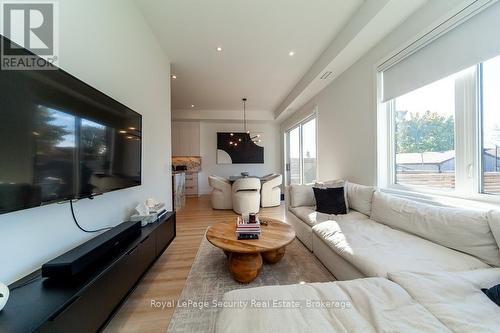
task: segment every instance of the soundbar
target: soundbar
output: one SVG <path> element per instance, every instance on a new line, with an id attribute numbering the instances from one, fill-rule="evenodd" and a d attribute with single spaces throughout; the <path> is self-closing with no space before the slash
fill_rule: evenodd
<path id="1" fill-rule="evenodd" d="M 138 236 L 141 232 L 141 221 L 135 222 L 126 222 L 122 223 L 69 251 L 61 255 L 42 265 L 42 277 L 57 279 L 70 279 L 78 277 L 82 273 L 86 272 L 104 259 L 107 258 L 115 253 L 132 239 Z"/>

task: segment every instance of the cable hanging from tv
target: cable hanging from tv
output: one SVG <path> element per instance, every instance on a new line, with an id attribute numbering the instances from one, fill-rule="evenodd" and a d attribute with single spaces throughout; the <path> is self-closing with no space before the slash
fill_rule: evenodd
<path id="1" fill-rule="evenodd" d="M 82 231 L 88 233 L 94 233 L 110 229 L 114 227 L 106 227 L 93 230 L 89 230 L 82 227 L 79 223 L 75 215 L 73 204 L 73 201 L 79 201 L 76 199 L 74 200 L 69 200 L 71 212 L 73 219 L 77 227 Z M 93 199 L 92 195 L 89 199 Z"/>

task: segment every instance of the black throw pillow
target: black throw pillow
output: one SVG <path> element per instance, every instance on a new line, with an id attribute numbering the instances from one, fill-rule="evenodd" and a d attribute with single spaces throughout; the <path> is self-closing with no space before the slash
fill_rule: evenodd
<path id="1" fill-rule="evenodd" d="M 481 289 L 488 297 L 488 298 L 499 306 L 500 306 L 500 285 L 497 285 L 493 287 L 488 289 Z"/>
<path id="2" fill-rule="evenodd" d="M 347 214 L 344 192 L 344 187 L 332 188 L 321 188 L 313 187 L 314 194 L 316 202 L 316 211 L 321 213 L 338 215 L 339 214 Z"/>

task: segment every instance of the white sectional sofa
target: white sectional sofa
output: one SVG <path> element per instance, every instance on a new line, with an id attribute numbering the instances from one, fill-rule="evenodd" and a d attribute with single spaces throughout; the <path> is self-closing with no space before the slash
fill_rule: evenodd
<path id="1" fill-rule="evenodd" d="M 426 204 L 380 192 L 374 188 L 347 182 L 344 186 L 349 209 L 347 214 L 336 216 L 316 213 L 312 185 L 292 186 L 286 189 L 287 222 L 294 227 L 298 238 L 314 253 L 339 281 L 323 284 L 274 286 L 232 291 L 223 297 L 227 301 L 255 299 L 267 300 L 348 300 L 353 306 L 349 309 L 310 309 L 302 306 L 297 309 L 223 309 L 218 315 L 217 332 L 230 332 L 238 326 L 249 328 L 240 331 L 285 332 L 300 332 L 305 330 L 322 332 L 500 332 L 500 308 L 480 290 L 500 284 L 500 212 L 446 207 Z M 252 325 L 265 325 L 251 331 Z"/>
<path id="2" fill-rule="evenodd" d="M 498 221 L 488 212 L 436 206 L 417 202 L 376 191 L 375 188 L 347 182 L 345 186 L 349 208 L 348 214 L 340 216 L 331 216 L 315 212 L 312 185 L 291 186 L 287 192 L 287 221 L 294 226 L 298 238 L 316 255 L 338 280 L 346 280 L 365 277 L 387 277 L 388 272 L 411 271 L 433 272 L 438 271 L 462 271 L 491 267 L 500 267 L 500 250 L 493 232 L 498 226 Z"/>

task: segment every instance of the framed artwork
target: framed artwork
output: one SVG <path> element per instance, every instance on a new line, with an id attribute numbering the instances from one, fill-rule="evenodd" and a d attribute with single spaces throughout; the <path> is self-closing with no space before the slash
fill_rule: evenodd
<path id="1" fill-rule="evenodd" d="M 263 140 L 260 133 L 230 132 L 217 132 L 217 164 L 264 164 L 264 148 L 262 145 Z"/>

